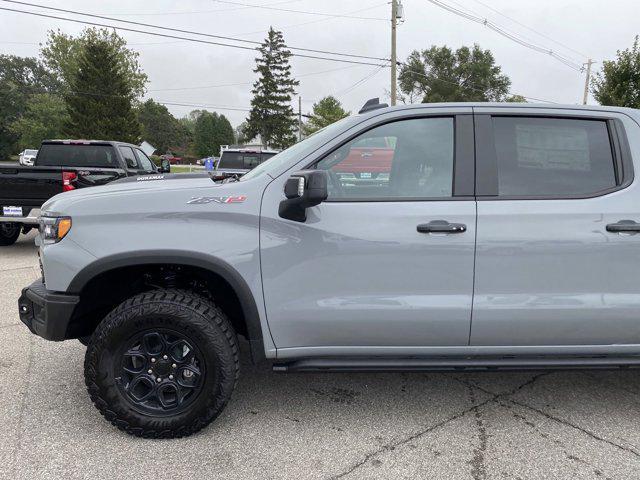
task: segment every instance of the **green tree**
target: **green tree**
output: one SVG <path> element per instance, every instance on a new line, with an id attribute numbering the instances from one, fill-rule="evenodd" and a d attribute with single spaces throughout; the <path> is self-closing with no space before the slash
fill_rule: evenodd
<path id="1" fill-rule="evenodd" d="M 247 129 L 247 124 L 245 120 L 244 122 L 240 123 L 234 130 L 235 138 L 238 144 L 242 145 L 243 144 L 247 143 L 252 139 L 247 137 L 245 133 Z"/>
<path id="2" fill-rule="evenodd" d="M 55 79 L 36 58 L 26 58 L 10 55 L 0 55 L 0 160 L 19 151 L 19 133 L 12 129 L 11 125 L 22 117 L 26 112 L 31 95 L 56 90 L 59 86 Z"/>
<path id="3" fill-rule="evenodd" d="M 201 157 L 205 157 L 219 154 L 215 149 L 215 142 L 217 114 L 206 111 L 202 111 L 196 119 L 195 121 L 194 134 L 194 150 L 197 155 Z"/>
<path id="4" fill-rule="evenodd" d="M 218 118 L 216 129 L 216 138 L 215 140 L 217 145 L 216 156 L 218 153 L 221 145 L 230 145 L 235 143 L 235 133 L 233 128 L 230 122 L 225 116 L 221 114 Z"/>
<path id="5" fill-rule="evenodd" d="M 199 111 L 197 119 L 195 120 L 194 137 L 194 147 L 195 153 L 199 156 L 204 157 L 213 155 L 218 156 L 220 149 L 220 145 L 234 144 L 234 134 L 232 126 L 226 117 L 213 112 L 203 111 Z"/>
<path id="6" fill-rule="evenodd" d="M 471 48 L 464 46 L 455 51 L 445 46 L 441 47 L 434 46 L 421 52 L 413 51 L 400 69 L 399 78 L 399 87 L 401 92 L 410 102 L 419 101 L 425 103 L 461 101 L 504 101 L 508 94 L 511 82 L 507 76 L 501 73 L 501 67 L 495 65 L 493 54 L 488 50 L 483 50 L 476 44 Z"/>
<path id="7" fill-rule="evenodd" d="M 252 89 L 253 98 L 251 102 L 251 109 L 247 122 L 247 126 L 244 133 L 246 137 L 253 138 L 259 135 L 264 144 L 277 148 L 285 148 L 296 142 L 295 128 L 297 124 L 291 104 L 295 88 L 300 83 L 292 78 L 289 60 L 291 53 L 286 47 L 283 37 L 282 32 L 275 30 L 271 27 L 265 40 L 259 49 L 260 57 L 256 58 L 256 66 L 254 70 L 259 76 Z"/>
<path id="8" fill-rule="evenodd" d="M 504 100 L 505 102 L 514 103 L 528 103 L 526 97 L 525 97 L 521 95 L 514 94 L 509 96 Z"/>
<path id="9" fill-rule="evenodd" d="M 137 111 L 137 117 L 141 127 L 141 137 L 150 143 L 161 153 L 165 153 L 172 147 L 180 147 L 185 143 L 185 127 L 168 111 L 167 107 L 158 103 L 151 99 L 150 99 L 139 105 Z"/>
<path id="10" fill-rule="evenodd" d="M 101 38 L 90 38 L 85 42 L 79 58 L 78 69 L 70 84 L 70 90 L 65 97 L 69 117 L 64 129 L 67 135 L 78 138 L 98 138 L 131 142 L 138 142 L 140 135 L 140 127 L 133 105 L 135 95 L 127 72 L 118 59 L 120 51 L 113 43 Z"/>
<path id="11" fill-rule="evenodd" d="M 10 125 L 10 130 L 14 132 L 19 138 L 18 145 L 20 150 L 27 148 L 38 148 L 41 142 L 46 139 L 61 138 L 64 124 L 67 119 L 66 105 L 60 96 L 44 93 L 31 95 L 27 101 L 25 113 Z"/>
<path id="12" fill-rule="evenodd" d="M 57 79 L 66 91 L 72 85 L 79 69 L 81 57 L 86 45 L 104 42 L 110 45 L 115 55 L 115 60 L 118 64 L 118 68 L 126 74 L 126 78 L 132 93 L 136 98 L 141 97 L 145 92 L 145 88 L 148 78 L 141 68 L 138 59 L 139 53 L 126 47 L 126 41 L 113 30 L 93 28 L 86 28 L 77 38 L 59 31 L 49 31 L 46 43 L 41 49 L 40 54 L 45 66 Z"/>
<path id="13" fill-rule="evenodd" d="M 604 61 L 602 70 L 596 74 L 592 82 L 592 92 L 596 100 L 602 105 L 619 106 L 634 108 L 640 108 L 640 50 L 639 37 L 636 35 L 632 48 L 617 52 L 617 60 Z"/>
<path id="14" fill-rule="evenodd" d="M 313 105 L 313 112 L 310 119 L 303 127 L 303 131 L 305 135 L 309 135 L 337 121 L 350 115 L 350 112 L 344 110 L 339 100 L 332 96 L 326 96 Z"/>

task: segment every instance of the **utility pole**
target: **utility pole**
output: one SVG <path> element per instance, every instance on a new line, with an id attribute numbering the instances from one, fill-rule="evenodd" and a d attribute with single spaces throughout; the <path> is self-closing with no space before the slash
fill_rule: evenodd
<path id="1" fill-rule="evenodd" d="M 396 88 L 397 86 L 397 73 L 396 69 L 397 65 L 396 46 L 397 14 L 398 8 L 398 0 L 391 0 L 391 105 L 396 106 L 397 96 Z"/>
<path id="2" fill-rule="evenodd" d="M 301 100 L 301 96 L 299 96 L 298 99 L 298 141 L 302 141 L 302 121 Z"/>
<path id="3" fill-rule="evenodd" d="M 592 59 L 588 59 L 586 73 L 583 101 L 583 105 L 587 105 L 588 100 L 589 88 L 591 72 L 591 68 L 593 63 Z"/>

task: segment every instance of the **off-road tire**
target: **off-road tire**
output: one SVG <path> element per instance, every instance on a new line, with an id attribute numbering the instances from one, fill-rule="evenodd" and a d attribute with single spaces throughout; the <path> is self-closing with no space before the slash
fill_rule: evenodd
<path id="1" fill-rule="evenodd" d="M 91 399 L 102 415 L 116 427 L 132 435 L 148 438 L 176 438 L 191 435 L 211 423 L 223 410 L 230 398 L 239 375 L 239 351 L 236 335 L 228 318 L 212 301 L 188 291 L 170 289 L 151 291 L 134 296 L 121 304 L 104 318 L 91 337 L 85 356 L 85 382 Z M 202 388 L 187 410 L 168 416 L 157 416 L 141 413 L 134 408 L 116 383 L 114 372 L 114 362 L 118 362 L 117 353 L 124 342 L 148 328 L 167 328 L 188 335 L 200 352 L 205 364 Z"/>
<path id="2" fill-rule="evenodd" d="M 0 222 L 0 246 L 8 246 L 12 245 L 16 242 L 19 237 L 21 230 L 21 225 L 17 223 Z"/>

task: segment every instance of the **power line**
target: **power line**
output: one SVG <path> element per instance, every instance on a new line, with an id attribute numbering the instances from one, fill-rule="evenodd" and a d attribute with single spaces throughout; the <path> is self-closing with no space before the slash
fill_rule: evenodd
<path id="1" fill-rule="evenodd" d="M 535 51 L 549 55 L 569 67 L 577 71 L 582 71 L 582 66 L 563 56 L 558 54 L 552 50 L 542 47 L 526 41 L 515 35 L 510 33 L 487 19 L 465 12 L 443 2 L 439 0 L 425 0 L 428 2 L 461 17 L 479 24 L 483 25 L 504 37 L 509 39 L 525 47 Z"/>
<path id="2" fill-rule="evenodd" d="M 470 12 L 478 17 L 485 18 L 485 15 L 467 6 L 462 4 L 455 0 L 446 0 L 450 3 L 458 6 L 461 11 Z M 534 40 L 532 37 L 523 35 L 521 33 L 514 30 L 510 28 L 506 28 L 505 26 L 501 26 L 500 28 L 513 35 L 518 36 L 522 39 L 530 43 L 537 43 L 538 40 Z M 572 61 L 577 64 L 582 64 L 582 59 L 581 61 L 582 56 L 576 58 L 576 56 L 571 56 L 567 55 L 566 58 Z M 487 5 L 487 9 L 488 8 L 494 11 L 499 15 L 501 15 L 513 22 L 516 21 L 509 17 L 494 9 L 493 9 Z"/>
<path id="3" fill-rule="evenodd" d="M 485 3 L 479 0 L 472 0 L 497 14 L 542 37 L 558 45 L 559 45 L 572 52 L 579 55 L 583 58 L 587 58 L 587 55 L 563 43 L 556 40 L 551 37 L 532 28 L 514 18 L 509 16 L 505 14 Z"/>
<path id="4" fill-rule="evenodd" d="M 211 41 L 147 31 L 112 25 L 67 18 L 36 12 L 13 9 L 4 7 L 0 7 L 1 10 L 24 14 L 46 18 L 61 20 L 70 22 L 120 30 L 167 38 L 182 40 L 198 43 L 222 46 L 252 51 L 256 51 L 256 47 L 251 47 Z M 381 65 L 376 63 L 360 61 L 303 54 L 291 52 L 291 55 L 301 58 L 317 59 L 345 63 L 379 66 L 385 67 L 389 65 Z M 3 1 L 14 1 L 12 0 L 0 0 Z"/>
<path id="5" fill-rule="evenodd" d="M 84 16 L 133 25 L 157 29 L 185 34 L 195 35 L 255 45 L 261 45 L 261 42 L 234 37 L 217 35 L 189 30 L 168 27 L 141 22 L 137 22 L 99 15 L 81 12 L 79 11 L 52 7 L 16 0 L 0 0 L 5 2 L 49 10 L 76 15 Z M 376 57 L 346 53 L 329 51 L 290 46 L 287 46 L 288 49 L 314 53 L 324 54 L 383 61 L 389 61 L 387 59 Z M 122 27 L 106 26 L 109 28 L 118 28 L 123 30 L 127 30 Z M 29 12 L 23 11 L 22 13 L 36 14 L 36 12 Z M 73 21 L 70 19 L 61 18 L 64 20 Z M 300 56 L 298 53 L 294 55 Z"/>
<path id="6" fill-rule="evenodd" d="M 238 83 L 219 84 L 199 86 L 185 87 L 180 87 L 160 89 L 151 89 L 147 90 L 148 92 L 171 91 L 196 90 L 200 89 L 217 88 L 235 86 L 242 86 L 251 85 L 255 82 L 244 82 Z M 344 67 L 316 72 L 312 72 L 304 74 L 292 74 L 293 78 L 298 78 L 334 72 L 354 68 L 360 65 L 350 65 Z"/>
<path id="7" fill-rule="evenodd" d="M 124 13 L 110 13 L 111 15 L 122 16 L 150 16 L 183 15 L 201 14 L 212 13 L 220 13 L 232 11 L 244 10 L 253 8 L 255 7 L 248 6 L 247 7 L 227 8 L 210 10 L 194 11 L 165 12 L 156 12 L 148 13 L 150 12 Z M 302 1 L 300 0 L 285 0 L 283 1 L 279 1 L 267 5 L 278 5 L 292 3 Z"/>
<path id="8" fill-rule="evenodd" d="M 338 17 L 332 16 L 333 17 L 322 18 L 300 23 L 295 24 L 291 24 L 282 26 L 282 29 L 289 29 L 327 21 L 334 19 Z M 388 2 L 385 2 L 347 12 L 343 15 L 350 15 L 377 8 L 381 6 L 386 6 Z M 235 35 L 250 35 L 264 32 L 264 30 L 256 30 L 258 31 L 244 32 Z"/>
<path id="9" fill-rule="evenodd" d="M 290 13 L 294 13 L 318 16 L 341 18 L 368 20 L 386 21 L 389 19 L 377 17 L 372 17 L 352 16 L 345 14 L 338 14 L 319 12 L 315 12 L 280 8 L 264 5 L 259 5 L 242 3 L 233 1 L 221 0 L 213 0 L 218 3 L 242 6 L 253 8 L 265 9 Z"/>
<path id="10" fill-rule="evenodd" d="M 373 71 L 369 72 L 366 76 L 359 80 L 355 83 L 347 88 L 335 93 L 335 96 L 338 97 L 350 92 L 359 86 L 365 83 L 376 75 L 383 67 L 376 67 Z"/>

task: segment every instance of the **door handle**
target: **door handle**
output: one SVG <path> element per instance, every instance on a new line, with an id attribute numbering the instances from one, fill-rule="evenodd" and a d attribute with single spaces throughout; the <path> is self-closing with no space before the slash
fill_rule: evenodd
<path id="1" fill-rule="evenodd" d="M 629 232 L 633 233 L 636 232 L 640 232 L 640 224 L 632 220 L 622 220 L 616 223 L 608 224 L 605 229 L 609 232 L 622 233 Z"/>
<path id="2" fill-rule="evenodd" d="M 464 233 L 466 230 L 466 225 L 461 223 L 450 223 L 444 220 L 435 220 L 428 223 L 418 225 L 416 230 L 420 233 Z"/>

